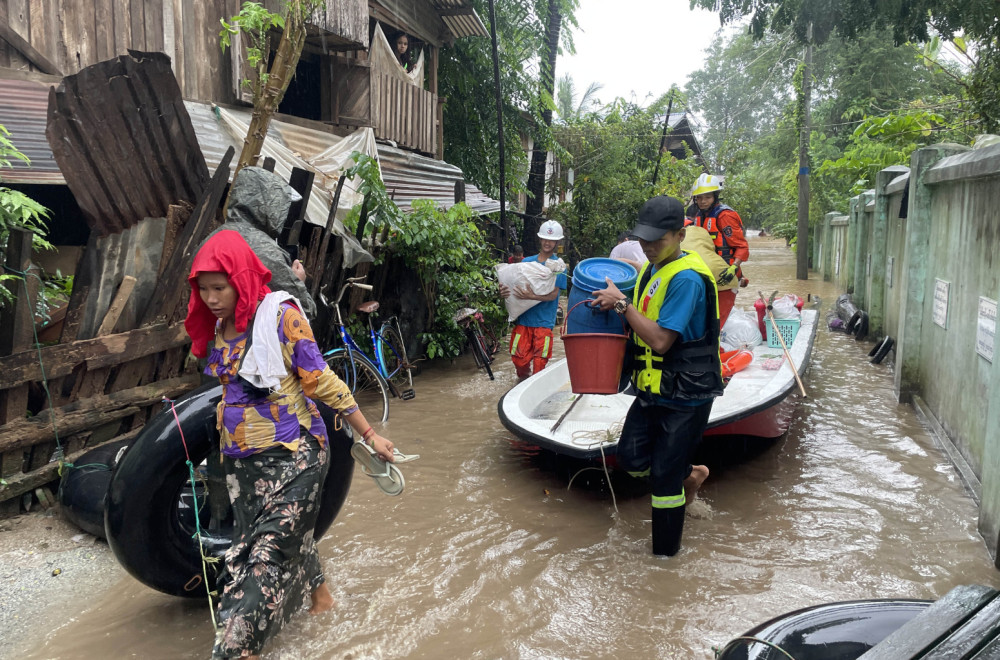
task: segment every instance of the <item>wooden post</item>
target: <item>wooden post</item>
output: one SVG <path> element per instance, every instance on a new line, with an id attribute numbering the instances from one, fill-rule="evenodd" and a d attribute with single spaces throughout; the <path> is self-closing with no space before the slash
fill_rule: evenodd
<path id="1" fill-rule="evenodd" d="M 8 281 L 6 287 L 15 296 L 12 317 L 5 315 L 5 321 L 0 324 L 0 354 L 7 355 L 30 348 L 33 339 L 34 303 L 38 288 L 38 279 L 29 275 L 25 280 L 18 279 Z M 32 233 L 21 229 L 12 229 L 8 237 L 6 263 L 7 268 L 21 272 L 27 273 L 31 267 Z M 24 418 L 27 412 L 28 384 L 0 391 L 0 425 Z M 0 477 L 10 477 L 23 472 L 24 450 L 18 448 L 3 453 L 0 457 Z M 19 513 L 19 501 L 0 502 L 0 518 Z"/>
<path id="2" fill-rule="evenodd" d="M 813 27 L 810 21 L 807 30 L 807 44 L 805 48 L 802 88 L 802 124 L 800 128 L 799 143 L 798 202 L 797 213 L 797 259 L 796 278 L 800 280 L 808 280 L 808 248 L 810 188 L 810 173 L 808 148 L 811 128 L 810 123 L 811 84 L 812 68 L 812 35 Z"/>

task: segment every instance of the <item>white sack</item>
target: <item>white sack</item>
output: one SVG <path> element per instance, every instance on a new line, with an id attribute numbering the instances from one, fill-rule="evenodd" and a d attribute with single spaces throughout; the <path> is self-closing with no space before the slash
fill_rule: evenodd
<path id="1" fill-rule="evenodd" d="M 756 317 L 741 309 L 733 307 L 721 333 L 720 342 L 726 345 L 730 350 L 741 349 L 751 350 L 762 342 L 759 326 Z"/>
<path id="2" fill-rule="evenodd" d="M 509 317 L 507 321 L 513 321 L 526 311 L 540 302 L 536 300 L 527 300 L 516 297 L 513 291 L 516 287 L 528 288 L 538 295 L 550 294 L 555 287 L 556 273 L 565 270 L 565 263 L 560 259 L 550 258 L 543 264 L 536 262 L 522 262 L 511 264 L 497 264 L 496 269 L 498 281 L 508 287 L 512 293 L 505 301 Z M 562 268 L 557 270 L 560 263 Z"/>
<path id="3" fill-rule="evenodd" d="M 798 299 L 796 295 L 788 294 L 775 300 L 772 306 L 772 313 L 775 319 L 798 319 L 801 315 L 797 307 Z"/>

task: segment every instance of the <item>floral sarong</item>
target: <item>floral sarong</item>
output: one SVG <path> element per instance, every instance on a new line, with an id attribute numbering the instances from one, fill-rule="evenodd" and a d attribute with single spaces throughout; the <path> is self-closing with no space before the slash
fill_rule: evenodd
<path id="1" fill-rule="evenodd" d="M 328 467 L 328 450 L 320 448 L 317 439 L 304 432 L 295 452 L 280 446 L 243 458 L 225 458 L 227 484 L 235 520 L 233 544 L 225 556 L 225 574 L 219 583 L 224 585 L 219 606 L 219 625 L 212 658 L 235 658 L 260 654 L 262 647 L 300 607 L 304 597 L 324 582 L 313 533 L 320 505 L 320 493 Z"/>

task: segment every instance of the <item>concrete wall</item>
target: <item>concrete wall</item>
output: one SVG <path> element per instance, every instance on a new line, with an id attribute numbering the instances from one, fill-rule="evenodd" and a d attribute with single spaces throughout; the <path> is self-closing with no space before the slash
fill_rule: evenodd
<path id="1" fill-rule="evenodd" d="M 850 200 L 850 216 L 828 215 L 818 236 L 823 277 L 854 293 L 855 305 L 869 312 L 872 340 L 887 334 L 897 340 L 893 389 L 900 402 L 913 402 L 948 443 L 948 449 L 980 503 L 979 529 L 995 557 L 1000 529 L 1000 350 L 993 361 L 983 355 L 992 349 L 996 304 L 1000 297 L 1000 254 L 1000 208 L 995 201 L 1000 191 L 1000 145 L 971 151 L 959 145 L 936 145 L 915 151 L 909 169 L 899 166 L 880 171 L 874 189 Z"/>

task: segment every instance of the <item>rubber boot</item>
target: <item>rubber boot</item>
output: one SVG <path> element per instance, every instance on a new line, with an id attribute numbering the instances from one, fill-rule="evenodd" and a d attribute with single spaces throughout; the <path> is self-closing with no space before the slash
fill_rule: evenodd
<path id="1" fill-rule="evenodd" d="M 676 555 L 680 548 L 685 515 L 685 506 L 670 508 L 652 508 L 652 542 L 654 555 L 671 556 Z"/>

